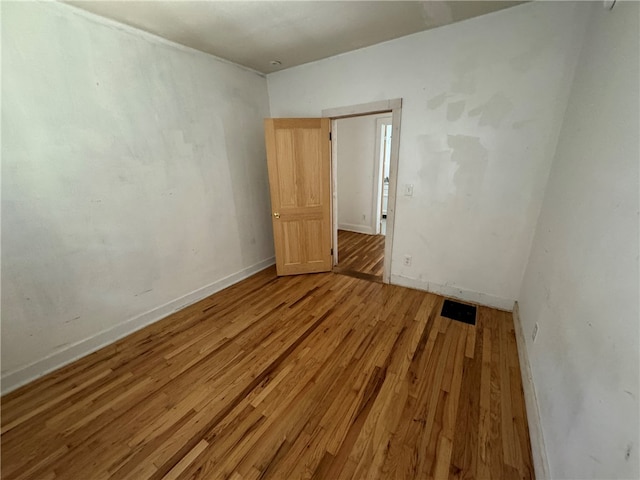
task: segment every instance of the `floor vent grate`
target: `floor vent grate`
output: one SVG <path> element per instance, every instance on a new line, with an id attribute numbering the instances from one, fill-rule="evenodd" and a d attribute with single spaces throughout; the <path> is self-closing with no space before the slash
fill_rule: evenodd
<path id="1" fill-rule="evenodd" d="M 476 307 L 471 305 L 464 304 L 449 300 L 445 300 L 441 313 L 441 316 L 472 325 L 476 325 Z"/>

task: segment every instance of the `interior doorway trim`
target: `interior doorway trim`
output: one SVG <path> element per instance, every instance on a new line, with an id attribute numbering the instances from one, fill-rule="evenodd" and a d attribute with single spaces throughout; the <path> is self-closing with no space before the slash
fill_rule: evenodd
<path id="1" fill-rule="evenodd" d="M 329 117 L 332 121 L 332 131 L 336 131 L 333 126 L 336 119 L 380 113 L 391 112 L 392 116 L 392 135 L 390 161 L 390 177 L 387 215 L 383 275 L 383 283 L 390 283 L 392 253 L 394 229 L 397 185 L 397 176 L 399 159 L 400 129 L 402 105 L 402 98 L 393 99 L 341 107 L 322 110 L 322 117 Z M 332 142 L 332 200 L 334 245 L 337 245 L 337 178 L 335 142 Z M 338 259 L 336 255 L 334 262 Z"/>

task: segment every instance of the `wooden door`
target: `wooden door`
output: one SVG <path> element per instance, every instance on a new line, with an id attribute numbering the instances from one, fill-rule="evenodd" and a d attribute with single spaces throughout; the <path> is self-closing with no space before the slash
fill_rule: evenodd
<path id="1" fill-rule="evenodd" d="M 288 119 L 265 119 L 265 131 L 272 211 L 277 275 L 287 275 L 331 271 L 332 265 L 330 166 L 330 118 L 292 118 Z"/>

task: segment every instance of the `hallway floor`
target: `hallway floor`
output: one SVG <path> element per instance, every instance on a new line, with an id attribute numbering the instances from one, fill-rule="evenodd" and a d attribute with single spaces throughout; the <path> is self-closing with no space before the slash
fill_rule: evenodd
<path id="1" fill-rule="evenodd" d="M 370 235 L 342 230 L 338 230 L 338 260 L 337 271 L 340 273 L 357 273 L 372 277 L 371 280 L 382 281 L 384 259 L 385 235 Z"/>

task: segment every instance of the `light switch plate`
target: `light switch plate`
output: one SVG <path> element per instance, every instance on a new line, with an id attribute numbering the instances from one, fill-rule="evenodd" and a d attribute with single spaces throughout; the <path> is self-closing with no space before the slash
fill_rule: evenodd
<path id="1" fill-rule="evenodd" d="M 406 184 L 404 190 L 404 195 L 407 196 L 413 196 L 413 185 L 411 184 Z"/>

